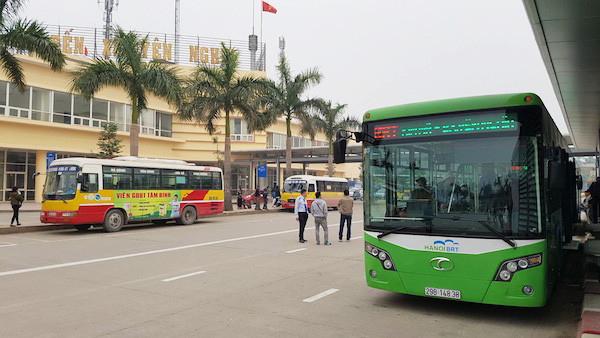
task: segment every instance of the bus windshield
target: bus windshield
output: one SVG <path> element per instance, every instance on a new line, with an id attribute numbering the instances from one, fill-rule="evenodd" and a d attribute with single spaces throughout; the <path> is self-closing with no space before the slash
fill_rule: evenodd
<path id="1" fill-rule="evenodd" d="M 307 181 L 305 180 L 286 180 L 284 183 L 283 191 L 286 192 L 299 192 L 303 189 L 307 189 Z"/>
<path id="2" fill-rule="evenodd" d="M 428 142 L 404 143 L 382 141 L 366 148 L 365 157 L 365 228 L 384 231 L 397 228 L 399 233 L 420 233 L 474 237 L 496 237 L 494 230 L 508 237 L 535 237 L 541 233 L 539 214 L 539 181 L 538 177 L 536 139 L 532 137 L 511 136 L 444 140 L 432 140 Z"/>
<path id="3" fill-rule="evenodd" d="M 49 168 L 47 173 L 46 180 L 43 192 L 43 198 L 46 200 L 63 200 L 74 199 L 77 187 L 77 179 L 79 171 L 79 167 L 75 166 L 55 166 Z"/>

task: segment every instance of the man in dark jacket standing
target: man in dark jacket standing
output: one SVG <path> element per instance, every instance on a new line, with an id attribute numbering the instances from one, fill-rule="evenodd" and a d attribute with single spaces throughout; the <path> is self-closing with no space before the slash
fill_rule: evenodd
<path id="1" fill-rule="evenodd" d="M 264 200 L 263 203 L 263 209 L 267 209 L 268 198 L 269 192 L 269 188 L 268 186 L 263 190 L 262 195 Z"/>
<path id="2" fill-rule="evenodd" d="M 10 225 L 12 227 L 14 227 L 15 225 L 13 225 L 14 221 L 16 220 L 16 227 L 22 225 L 19 221 L 19 210 L 21 206 L 24 199 L 23 197 L 18 191 L 17 187 L 13 187 L 11 192 L 9 196 L 10 202 L 13 210 L 13 214 Z"/>
<path id="3" fill-rule="evenodd" d="M 260 200 L 261 192 L 259 188 L 260 187 L 256 187 L 256 189 L 254 193 L 255 203 L 255 210 L 260 210 Z"/>

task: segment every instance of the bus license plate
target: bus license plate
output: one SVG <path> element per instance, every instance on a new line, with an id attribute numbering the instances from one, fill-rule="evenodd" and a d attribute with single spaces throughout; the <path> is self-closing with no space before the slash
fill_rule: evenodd
<path id="1" fill-rule="evenodd" d="M 425 295 L 429 296 L 445 298 L 454 299 L 461 299 L 461 293 L 459 290 L 455 290 L 436 288 L 425 287 Z"/>

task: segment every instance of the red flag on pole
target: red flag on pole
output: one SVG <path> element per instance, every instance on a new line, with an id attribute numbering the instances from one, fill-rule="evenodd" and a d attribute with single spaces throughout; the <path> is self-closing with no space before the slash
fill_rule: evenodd
<path id="1" fill-rule="evenodd" d="M 276 8 L 275 8 L 266 2 L 264 1 L 262 2 L 263 6 L 263 10 L 264 12 L 268 12 L 276 14 L 277 12 Z"/>
<path id="2" fill-rule="evenodd" d="M 84 49 L 84 55 L 87 56 L 88 56 L 88 50 L 86 46 Z"/>

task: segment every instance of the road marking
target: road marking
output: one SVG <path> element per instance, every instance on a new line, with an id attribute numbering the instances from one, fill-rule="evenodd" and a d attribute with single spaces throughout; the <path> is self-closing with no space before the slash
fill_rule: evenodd
<path id="1" fill-rule="evenodd" d="M 297 249 L 288 251 L 285 252 L 289 254 L 305 250 L 307 250 L 307 248 L 301 248 Z"/>
<path id="2" fill-rule="evenodd" d="M 353 240 L 362 238 L 364 236 L 358 236 L 350 238 L 350 240 Z"/>
<path id="3" fill-rule="evenodd" d="M 168 282 L 180 279 L 197 275 L 202 274 L 207 272 L 205 271 L 199 271 L 197 272 L 191 273 L 179 276 L 163 279 L 162 282 Z"/>
<path id="4" fill-rule="evenodd" d="M 34 238 L 24 237 L 18 236 L 14 236 L 2 235 L 2 237 L 4 237 L 16 239 L 20 239 L 33 241 L 40 242 L 50 242 L 52 241 L 38 239 Z"/>
<path id="5" fill-rule="evenodd" d="M 327 290 L 311 297 L 304 299 L 303 302 L 311 303 L 317 300 L 332 294 L 339 291 L 338 289 L 333 288 L 328 290 Z"/>
<path id="6" fill-rule="evenodd" d="M 114 234 L 105 235 L 105 237 L 117 237 L 131 235 L 134 233 L 132 232 L 128 232 L 124 233 Z"/>
<path id="7" fill-rule="evenodd" d="M 274 236 L 283 234 L 294 233 L 298 231 L 296 228 L 291 230 L 287 230 L 235 238 L 220 240 L 216 241 L 199 243 L 181 246 L 162 249 L 141 252 L 129 254 L 86 260 L 57 264 L 48 265 L 30 268 L 19 269 L 0 272 L 0 277 L 27 273 L 41 271 L 56 269 L 67 267 L 83 265 L 109 261 L 142 256 L 176 251 L 207 246 L 218 244 L 227 243 L 245 240 Z M 314 227 L 309 227 L 308 229 L 314 229 Z"/>
<path id="8" fill-rule="evenodd" d="M 0 242 L 0 247 L 8 247 L 15 246 L 18 244 L 6 242 Z"/>

